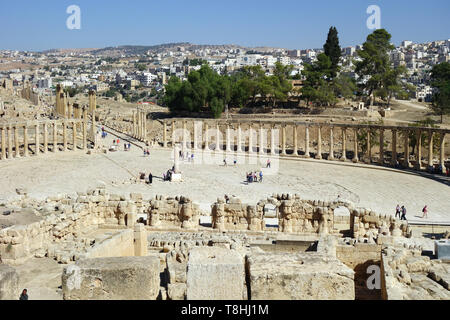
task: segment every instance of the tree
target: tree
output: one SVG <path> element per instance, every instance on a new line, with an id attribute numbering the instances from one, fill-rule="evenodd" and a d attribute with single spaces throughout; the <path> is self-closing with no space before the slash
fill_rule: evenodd
<path id="1" fill-rule="evenodd" d="M 303 72 L 306 78 L 302 92 L 303 97 L 306 99 L 307 103 L 312 102 L 321 105 L 326 105 L 335 103 L 336 99 L 333 90 L 332 85 L 327 81 L 331 78 L 332 72 L 332 63 L 330 58 L 325 54 L 323 53 L 318 55 L 317 60 L 312 64 L 306 64 Z"/>
<path id="2" fill-rule="evenodd" d="M 355 71 L 362 79 L 367 78 L 366 82 L 360 85 L 366 90 L 367 96 L 371 96 L 373 92 L 378 90 L 383 89 L 380 93 L 380 91 L 376 92 L 387 96 L 386 85 L 388 75 L 391 69 L 388 52 L 396 48 L 390 43 L 391 35 L 384 29 L 377 29 L 372 34 L 368 35 L 367 39 L 363 46 L 362 50 L 358 50 L 357 52 L 362 61 L 355 61 Z"/>
<path id="3" fill-rule="evenodd" d="M 334 79 L 334 83 L 333 81 L 335 95 L 339 97 L 343 97 L 347 99 L 349 99 L 354 96 L 355 91 L 357 90 L 357 86 L 356 85 L 355 80 L 346 75 L 341 73 L 338 77 Z"/>
<path id="4" fill-rule="evenodd" d="M 433 102 L 431 106 L 432 111 L 441 117 L 441 123 L 443 123 L 443 116 L 449 114 L 450 114 L 450 63 L 446 62 L 434 66 L 431 73 L 431 83 L 432 87 L 436 89 L 436 93 L 433 96 Z"/>
<path id="5" fill-rule="evenodd" d="M 338 33 L 337 29 L 334 27 L 330 27 L 327 40 L 324 46 L 324 53 L 330 58 L 331 62 L 331 78 L 335 78 L 336 77 L 339 70 L 339 66 L 338 65 L 340 61 L 341 55 L 342 54 L 341 49 L 339 42 Z"/>

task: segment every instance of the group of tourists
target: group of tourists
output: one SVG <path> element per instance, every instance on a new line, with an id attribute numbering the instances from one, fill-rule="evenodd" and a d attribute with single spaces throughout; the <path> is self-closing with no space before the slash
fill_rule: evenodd
<path id="1" fill-rule="evenodd" d="M 145 149 L 143 150 L 144 154 L 144 157 L 149 156 L 150 156 L 150 150 L 149 149 Z"/>
<path id="2" fill-rule="evenodd" d="M 256 171 L 255 172 L 251 172 L 246 174 L 246 179 L 247 183 L 259 182 L 262 183 L 263 181 L 263 173 L 261 170 L 258 175 Z"/>
<path id="3" fill-rule="evenodd" d="M 163 173 L 163 181 L 170 181 L 172 180 L 172 176 L 174 172 L 175 174 L 175 166 L 173 166 L 172 169 L 169 170 L 165 173 Z"/>
<path id="4" fill-rule="evenodd" d="M 145 172 L 141 172 L 140 175 L 140 180 L 143 181 L 144 181 L 148 184 L 152 184 L 153 180 L 153 176 L 151 172 L 150 172 L 148 176 L 148 180 L 146 181 L 145 181 L 146 179 L 146 174 Z"/>
<path id="5" fill-rule="evenodd" d="M 398 205 L 397 204 L 395 217 L 397 218 L 397 214 L 401 221 L 402 220 L 407 220 L 406 217 L 406 211 L 407 213 L 405 206 L 401 206 L 401 207 Z"/>
<path id="6" fill-rule="evenodd" d="M 124 151 L 128 151 L 131 150 L 131 143 L 124 143 Z"/>
<path id="7" fill-rule="evenodd" d="M 407 220 L 406 217 L 406 210 L 405 206 L 403 206 L 397 205 L 396 210 L 395 216 L 397 219 L 397 215 L 400 219 L 401 220 Z M 422 210 L 422 217 L 420 218 L 428 218 L 428 207 L 429 206 L 425 205 Z"/>

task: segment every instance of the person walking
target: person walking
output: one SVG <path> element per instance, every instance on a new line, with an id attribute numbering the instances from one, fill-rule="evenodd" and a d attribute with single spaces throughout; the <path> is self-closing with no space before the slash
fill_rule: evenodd
<path id="1" fill-rule="evenodd" d="M 401 219 L 401 210 L 399 204 L 398 204 L 396 208 L 395 218 L 397 218 L 397 214 L 399 219 L 400 217 Z"/>
<path id="2" fill-rule="evenodd" d="M 259 174 L 260 179 L 259 182 L 262 183 L 263 181 L 263 173 L 261 170 Z"/>
<path id="3" fill-rule="evenodd" d="M 422 211 L 423 213 L 422 219 L 423 218 L 428 218 L 428 214 L 427 216 L 428 212 L 428 209 L 426 204 Z"/>
<path id="4" fill-rule="evenodd" d="M 19 300 L 28 300 L 27 289 L 23 289 L 23 290 L 19 298 Z"/>
<path id="5" fill-rule="evenodd" d="M 152 184 L 153 178 L 152 174 L 150 171 L 149 178 L 149 184 Z"/>
<path id="6" fill-rule="evenodd" d="M 271 168 L 271 163 L 270 159 L 267 160 L 267 164 L 266 168 Z"/>
<path id="7" fill-rule="evenodd" d="M 406 211 L 407 213 L 405 206 L 402 206 L 401 209 L 402 215 L 400 220 L 407 220 L 406 217 Z"/>

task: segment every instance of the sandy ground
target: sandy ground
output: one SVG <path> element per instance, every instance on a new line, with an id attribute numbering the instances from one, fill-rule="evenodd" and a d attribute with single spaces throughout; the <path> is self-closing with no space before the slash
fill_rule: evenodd
<path id="1" fill-rule="evenodd" d="M 124 194 L 140 192 L 146 199 L 158 194 L 170 196 L 182 195 L 187 196 L 199 203 L 207 215 L 210 211 L 210 205 L 218 198 L 223 198 L 225 194 L 238 196 L 245 203 L 254 204 L 274 193 L 296 193 L 305 199 L 334 200 L 339 196 L 360 206 L 370 208 L 384 214 L 393 214 L 396 204 L 405 205 L 408 211 L 407 216 L 410 221 L 424 221 L 419 217 L 424 204 L 429 206 L 429 221 L 450 222 L 450 189 L 448 181 L 438 181 L 413 173 L 375 167 L 314 160 L 279 160 L 279 169 L 274 171 L 272 176 L 266 170 L 263 183 L 255 183 L 248 185 L 244 182 L 246 172 L 260 170 L 266 162 L 249 164 L 239 157 L 237 166 L 232 165 L 234 157 L 228 155 L 227 160 L 230 165 L 226 167 L 222 165 L 223 157 L 219 156 L 214 164 L 199 164 L 200 154 L 195 155 L 195 164 L 184 160 L 180 165 L 183 175 L 183 182 L 176 183 L 164 182 L 160 178 L 173 164 L 173 151 L 158 149 L 152 149 L 150 157 L 144 157 L 140 149 L 134 146 L 130 152 L 121 151 L 105 154 L 86 155 L 82 151 L 51 153 L 34 157 L 0 161 L 0 202 L 19 197 L 15 191 L 17 187 L 27 188 L 29 197 L 44 199 L 48 196 L 63 193 L 73 194 L 104 184 L 110 192 Z M 154 176 L 153 185 L 130 183 L 130 179 L 137 176 L 142 171 L 148 175 L 151 171 Z M 277 160 L 272 160 L 273 168 L 277 167 Z"/>

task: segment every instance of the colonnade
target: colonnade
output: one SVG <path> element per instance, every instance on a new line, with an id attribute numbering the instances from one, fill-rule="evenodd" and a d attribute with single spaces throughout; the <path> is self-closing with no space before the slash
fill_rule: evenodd
<path id="1" fill-rule="evenodd" d="M 132 134 L 132 137 L 138 140 L 145 142 L 147 142 L 147 112 L 142 108 L 138 108 L 135 110 L 133 110 L 132 123 L 133 121 L 132 131 L 131 136 Z"/>
<path id="2" fill-rule="evenodd" d="M 84 120 L 77 119 L 73 120 L 53 120 L 37 122 L 33 122 L 0 124 L 0 136 L 1 140 L 0 145 L 0 156 L 1 160 L 25 157 L 32 155 L 38 156 L 40 153 L 46 154 L 49 152 L 68 151 L 69 150 L 74 151 L 79 149 L 83 150 L 87 150 L 87 116 Z M 62 139 L 58 139 L 60 135 L 58 131 L 62 127 Z M 80 129 L 81 137 L 79 137 L 78 130 L 78 126 Z M 70 134 L 72 139 L 69 141 Z"/>
<path id="3" fill-rule="evenodd" d="M 312 123 L 300 122 L 242 121 L 235 120 L 227 121 L 200 121 L 196 119 L 177 119 L 163 122 L 163 148 L 180 142 L 184 146 L 196 150 L 231 151 L 309 158 L 358 162 L 396 167 L 411 168 L 419 170 L 439 166 L 440 170 L 445 171 L 445 139 L 450 130 L 433 128 L 418 128 L 395 126 L 348 124 Z M 417 142 L 413 159 L 411 157 L 410 138 L 415 136 Z M 437 139 L 439 143 L 439 149 L 438 162 L 434 161 L 434 147 Z M 428 159 L 422 159 L 422 146 L 425 142 L 428 153 Z M 293 133 L 292 144 L 287 145 L 287 128 Z M 299 149 L 299 129 L 303 129 L 303 148 Z M 391 136 L 390 150 L 386 150 L 388 146 L 386 139 L 389 132 Z M 181 135 L 174 135 L 178 129 L 183 129 Z M 399 147 L 403 141 L 403 152 L 399 153 Z M 378 154 L 378 159 L 373 156 L 374 147 Z M 327 133 L 328 141 L 323 141 L 324 133 Z M 315 140 L 311 140 L 311 133 L 315 133 Z M 349 136 L 352 141 L 352 145 L 348 145 Z M 341 139 L 339 145 L 335 138 Z M 188 124 L 193 130 L 187 130 Z M 168 135 L 169 126 L 172 134 Z M 380 141 L 373 141 L 377 136 Z M 269 135 L 271 143 L 267 142 Z M 422 141 L 424 135 L 427 141 Z M 243 128 L 247 128 L 244 135 Z"/>

